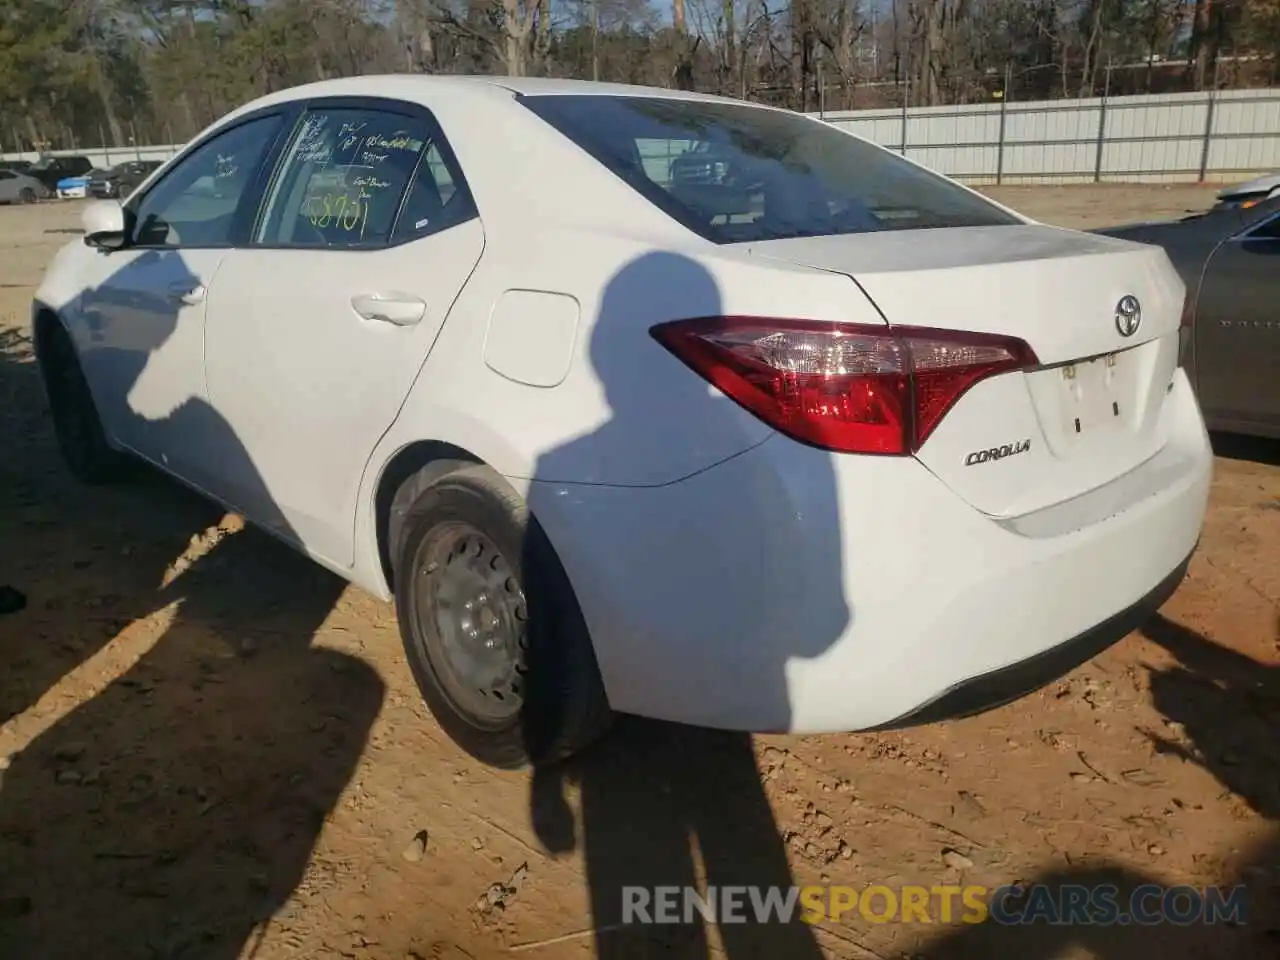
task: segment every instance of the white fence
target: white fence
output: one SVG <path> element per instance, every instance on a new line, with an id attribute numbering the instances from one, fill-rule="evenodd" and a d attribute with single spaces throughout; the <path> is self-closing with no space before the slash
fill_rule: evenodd
<path id="1" fill-rule="evenodd" d="M 47 155 L 58 156 L 85 156 L 95 167 L 106 168 L 131 160 L 166 160 L 174 155 L 182 148 L 183 144 L 57 150 L 49 151 Z M 0 152 L 0 166 L 7 161 L 22 160 L 33 162 L 42 157 L 39 152 Z"/>
<path id="2" fill-rule="evenodd" d="M 1280 88 L 1273 89 L 994 104 L 824 113 L 822 118 L 901 153 L 943 174 L 976 183 L 1051 183 L 1129 181 L 1184 182 L 1237 180 L 1280 169 Z M 182 144 L 55 151 L 55 155 L 78 154 L 103 167 L 133 159 L 169 159 Z M 36 160 L 38 154 L 0 154 L 0 160 Z"/>
<path id="3" fill-rule="evenodd" d="M 1124 181 L 1186 182 L 1236 180 L 1280 169 L 1280 88 L 1272 89 L 996 104 L 824 113 L 824 119 L 905 155 L 945 175 L 978 183 L 1054 183 Z"/>

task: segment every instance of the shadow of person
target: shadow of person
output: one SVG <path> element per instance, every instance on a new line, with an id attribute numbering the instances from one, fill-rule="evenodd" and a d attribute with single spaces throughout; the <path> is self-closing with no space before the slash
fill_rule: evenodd
<path id="1" fill-rule="evenodd" d="M 1176 722 L 1187 740 L 1153 738 L 1156 748 L 1204 767 L 1227 788 L 1244 799 L 1261 817 L 1280 822 L 1280 707 L 1280 666 L 1263 664 L 1246 655 L 1224 647 L 1159 614 L 1142 627 L 1142 634 L 1176 658 L 1176 665 L 1151 672 L 1150 681 L 1153 704 L 1168 720 Z"/>
<path id="2" fill-rule="evenodd" d="M 1261 840 L 1244 850 L 1229 875 L 1219 879 L 1221 897 L 1229 898 L 1237 884 L 1245 887 L 1238 922 L 1206 922 L 1200 917 L 1179 924 L 1177 909 L 1188 910 L 1188 899 L 1161 917 L 1161 894 L 1154 892 L 1138 902 L 1156 922 L 1051 922 L 1029 909 L 1022 922 L 989 921 L 949 932 L 913 956 L 925 960 L 960 958 L 1016 957 L 1036 960 L 1063 957 L 1073 947 L 1102 960 L 1127 960 L 1134 957 L 1240 960 L 1274 958 L 1280 950 L 1280 837 L 1273 823 L 1280 818 L 1280 777 L 1275 732 L 1280 725 L 1280 669 L 1227 649 L 1157 613 L 1140 629 L 1143 635 L 1175 656 L 1177 665 L 1151 673 L 1153 705 L 1169 720 L 1182 725 L 1184 742 L 1153 738 L 1156 748 L 1202 766 L 1273 824 Z M 1045 872 L 1030 882 L 1051 892 L 1046 899 L 1060 909 L 1074 896 L 1093 896 L 1102 885 L 1114 889 L 1113 901 L 1124 914 L 1131 903 L 1130 894 L 1151 883 L 1167 889 L 1168 881 L 1121 865 L 1101 864 Z M 1029 908 L 1034 895 L 1028 892 L 1021 903 Z M 1020 912 L 1016 904 L 1006 914 Z"/>
<path id="3" fill-rule="evenodd" d="M 0 328 L 0 470 L 0 570 L 0 666 L 0 723 L 5 723 L 37 702 L 58 679 L 97 649 L 79 638 L 63 640 L 61 644 L 33 644 L 41 614 L 33 606 L 46 600 L 40 589 L 44 566 L 56 560 L 57 548 L 44 548 L 42 533 L 56 526 L 59 520 L 46 509 L 46 501 L 56 488 L 49 478 L 62 471 L 49 444 L 42 444 L 44 429 L 39 380 L 29 337 L 17 329 Z"/>
<path id="4" fill-rule="evenodd" d="M 109 641 L 122 672 L 22 746 L 0 781 L 0 938 L 11 955 L 27 957 L 238 957 L 301 883 L 323 825 L 353 773 L 382 700 L 383 682 L 361 659 L 312 641 L 344 587 L 343 581 L 234 518 L 195 509 L 188 494 L 157 494 L 166 485 L 145 481 L 133 489 L 80 491 L 85 504 L 112 505 L 109 519 L 79 513 L 85 537 L 116 538 L 107 551 L 113 559 L 95 570 L 95 588 L 113 590 L 112 614 L 120 628 Z M 257 474 L 230 427 L 195 388 L 161 418 L 149 420 L 128 406 L 129 391 L 174 334 L 179 316 L 155 301 L 114 357 L 124 431 L 161 444 L 198 436 L 245 477 Z M 77 607 L 51 626 L 72 630 L 85 610 Z M 116 274 L 136 268 L 137 260 L 125 258 Z M 173 251 L 171 266 L 180 274 L 181 253 Z"/>
<path id="5" fill-rule="evenodd" d="M 155 609 L 156 574 L 186 549 L 193 533 L 216 523 L 222 514 L 213 504 L 152 472 L 138 471 L 131 485 L 87 490 L 70 476 L 53 441 L 31 335 L 8 328 L 0 331 L 0 444 L 6 452 L 0 464 L 0 558 L 0 576 L 20 592 L 23 603 L 11 616 L 0 619 L 0 723 L 6 723 L 33 707 L 59 681 L 95 655 L 131 620 L 144 618 Z M 130 554 L 129 563 L 118 562 L 121 551 Z"/>
<path id="6" fill-rule="evenodd" d="M 992 892 L 1001 902 L 1002 919 L 954 927 L 920 949 L 894 955 L 904 960 L 1063 960 L 1088 957 L 1094 960 L 1130 960 L 1153 957 L 1171 960 L 1258 960 L 1274 956 L 1274 948 L 1253 935 L 1253 924 L 1260 919 L 1255 904 L 1243 904 L 1239 918 L 1247 922 L 1176 922 L 1177 912 L 1162 916 L 1162 899 L 1170 888 L 1168 881 L 1119 864 L 1103 862 L 1045 871 L 1026 883 L 1021 896 Z M 1280 850 L 1274 842 L 1253 852 L 1256 864 Z M 1190 894 L 1184 891 L 1172 910 L 1190 910 Z M 1139 908 L 1138 920 L 1119 921 L 1118 917 L 1128 912 L 1131 903 Z M 1077 912 L 1087 908 L 1097 911 L 1088 922 Z"/>
<path id="7" fill-rule="evenodd" d="M 576 844 L 567 791 L 576 781 L 580 802 L 580 832 L 597 954 L 600 958 L 645 957 L 661 945 L 688 957 L 707 956 L 713 950 L 706 921 L 714 923 L 729 957 L 821 957 L 813 929 L 798 919 L 756 916 L 749 890 L 738 891 L 732 917 L 721 910 L 726 887 L 776 888 L 784 899 L 795 881 L 747 733 L 622 717 L 607 740 L 564 763 L 536 768 L 531 781 L 531 819 L 541 842 L 552 851 L 567 852 Z M 669 657 L 670 673 L 658 678 L 670 702 L 729 718 L 746 710 L 764 729 L 787 730 L 792 716 L 786 669 L 790 660 L 817 657 L 835 641 L 851 619 L 842 588 L 834 471 L 818 466 L 796 490 L 768 470 L 744 469 L 718 481 L 723 495 L 700 498 L 706 507 L 679 518 L 679 524 L 645 524 L 646 509 L 609 517 L 610 530 L 626 543 L 627 568 L 661 569 L 682 552 L 681 575 L 646 579 L 661 585 L 647 601 L 659 608 L 687 610 L 696 622 L 681 625 L 685 635 L 640 638 L 652 658 Z M 675 253 L 650 253 L 628 263 L 606 288 L 590 338 L 590 362 L 611 409 L 607 423 L 539 458 L 529 499 L 534 515 L 545 498 L 573 495 L 569 478 L 623 459 L 628 450 L 664 449 L 682 436 L 704 436 L 730 424 L 742 411 L 671 357 L 672 375 L 657 385 L 638 355 L 657 347 L 647 331 L 655 323 L 686 317 L 714 317 L 724 313 L 718 282 L 701 264 Z M 597 655 L 609 687 L 621 691 L 636 678 L 608 642 L 596 636 Z M 625 908 L 626 887 L 643 888 L 655 925 L 642 923 Z M 655 887 L 682 888 L 674 904 L 677 923 L 663 923 Z M 632 490 L 625 495 L 667 505 L 653 488 Z M 706 416 L 702 428 L 681 432 L 679 417 Z M 683 891 L 711 899 L 715 917 L 706 915 Z M 539 617 L 534 598 L 529 598 L 531 623 Z M 775 643 L 753 643 L 759 635 L 781 638 Z"/>

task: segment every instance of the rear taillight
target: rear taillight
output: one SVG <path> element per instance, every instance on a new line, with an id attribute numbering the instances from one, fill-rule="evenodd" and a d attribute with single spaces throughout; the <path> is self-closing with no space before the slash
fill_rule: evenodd
<path id="1" fill-rule="evenodd" d="M 1188 291 L 1184 299 L 1184 304 L 1180 321 L 1178 347 L 1178 365 L 1181 366 L 1185 363 L 1186 355 L 1189 349 L 1192 338 L 1192 328 L 1194 316 L 1194 301 L 1192 293 Z"/>
<path id="2" fill-rule="evenodd" d="M 671 322 L 654 327 L 651 334 L 677 357 L 728 396 L 775 429 L 805 443 L 838 452 L 903 455 L 916 452 L 959 397 L 979 381 L 997 374 L 1038 364 L 1033 351 L 1024 341 L 1009 337 L 918 328 L 858 326 L 817 321 L 730 317 L 716 317 Z"/>

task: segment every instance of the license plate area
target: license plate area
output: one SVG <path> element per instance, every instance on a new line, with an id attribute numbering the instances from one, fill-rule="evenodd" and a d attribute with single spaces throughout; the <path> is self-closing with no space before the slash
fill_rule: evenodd
<path id="1" fill-rule="evenodd" d="M 1128 387 L 1131 377 L 1126 352 L 1118 352 L 1064 365 L 1059 368 L 1061 425 L 1062 435 L 1068 440 L 1096 434 L 1101 431 L 1117 429 L 1127 425 L 1131 415 L 1132 394 Z"/>

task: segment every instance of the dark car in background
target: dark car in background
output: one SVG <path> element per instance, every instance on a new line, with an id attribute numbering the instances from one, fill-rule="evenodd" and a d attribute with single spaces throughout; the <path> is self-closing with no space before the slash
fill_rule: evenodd
<path id="1" fill-rule="evenodd" d="M 104 171 L 97 171 L 89 182 L 87 191 L 90 196 L 102 199 L 121 198 L 127 196 L 155 170 L 162 165 L 162 161 L 144 160 L 135 160 L 121 163 Z"/>
<path id="2" fill-rule="evenodd" d="M 86 156 L 72 156 L 48 156 L 40 159 L 30 166 L 24 173 L 38 180 L 52 193 L 56 192 L 58 182 L 66 178 L 82 176 L 88 174 L 94 166 Z"/>
<path id="3" fill-rule="evenodd" d="M 1103 229 L 1094 232 L 1163 247 L 1186 285 L 1190 342 L 1186 365 L 1209 428 L 1280 439 L 1280 295 L 1280 195 L 1251 205 L 1217 206 L 1207 212 L 1165 222 L 1143 223 Z"/>

